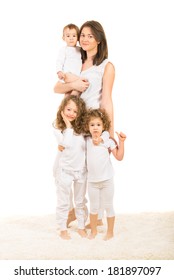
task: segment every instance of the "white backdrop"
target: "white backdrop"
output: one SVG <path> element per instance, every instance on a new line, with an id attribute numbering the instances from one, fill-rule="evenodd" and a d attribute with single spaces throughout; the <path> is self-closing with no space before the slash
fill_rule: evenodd
<path id="1" fill-rule="evenodd" d="M 53 87 L 56 81 L 55 64 L 58 49 L 62 43 L 62 27 L 68 23 L 73 22 L 80 26 L 84 21 L 93 19 L 101 22 L 106 32 L 109 49 L 109 57 L 116 69 L 116 78 L 113 91 L 113 96 L 115 111 L 115 130 L 121 130 L 127 134 L 127 139 L 125 143 L 125 156 L 122 162 L 114 162 L 116 177 L 115 208 L 117 212 L 174 211 L 173 199 L 172 195 L 174 184 L 173 173 L 174 143 L 173 123 L 174 115 L 173 110 L 174 78 L 174 52 L 173 31 L 174 21 L 172 7 L 172 1 L 166 0 L 162 1 L 148 0 L 143 1 L 135 0 L 114 1 L 114 8 L 112 0 L 100 2 L 89 0 L 84 3 L 80 0 L 69 1 L 45 0 L 40 1 L 4 0 L 0 5 L 1 50 L 0 55 L 0 127 L 1 132 L 0 141 L 0 162 L 1 166 L 0 185 L 0 216 L 25 215 L 33 215 L 54 213 L 56 201 L 54 182 L 52 175 L 52 168 L 57 146 L 51 128 L 61 96 L 53 93 Z"/>

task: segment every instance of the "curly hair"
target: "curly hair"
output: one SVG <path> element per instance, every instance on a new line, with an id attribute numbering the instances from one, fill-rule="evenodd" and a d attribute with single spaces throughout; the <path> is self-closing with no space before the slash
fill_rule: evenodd
<path id="1" fill-rule="evenodd" d="M 72 95 L 71 95 L 64 97 L 58 109 L 56 118 L 53 123 L 53 125 L 56 129 L 60 129 L 62 131 L 66 129 L 66 125 L 61 115 L 61 113 L 67 105 L 71 99 L 76 105 L 78 110 L 76 119 L 71 122 L 71 124 L 73 128 L 75 133 L 80 134 L 85 132 L 85 120 L 87 109 L 86 110 L 86 105 L 82 98 Z"/>
<path id="2" fill-rule="evenodd" d="M 109 131 L 111 124 L 111 122 L 109 116 L 106 111 L 107 110 L 101 109 L 89 109 L 87 112 L 86 116 L 85 127 L 86 133 L 89 133 L 89 121 L 90 123 L 91 119 L 100 118 L 103 124 L 103 130 L 108 131 Z"/>

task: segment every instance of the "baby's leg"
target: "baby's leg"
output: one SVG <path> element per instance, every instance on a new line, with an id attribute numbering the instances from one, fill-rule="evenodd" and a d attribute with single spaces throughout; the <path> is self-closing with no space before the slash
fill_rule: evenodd
<path id="1" fill-rule="evenodd" d="M 72 82 L 80 78 L 80 77 L 70 72 L 66 73 L 64 73 L 64 81 L 65 83 Z"/>
<path id="2" fill-rule="evenodd" d="M 79 77 L 79 76 L 76 75 L 72 73 L 68 72 L 69 73 L 65 73 L 64 76 L 64 80 L 67 84 L 67 82 L 72 82 L 80 78 Z M 74 90 L 73 89 L 70 93 L 70 95 L 80 96 L 81 94 L 81 92 Z"/>

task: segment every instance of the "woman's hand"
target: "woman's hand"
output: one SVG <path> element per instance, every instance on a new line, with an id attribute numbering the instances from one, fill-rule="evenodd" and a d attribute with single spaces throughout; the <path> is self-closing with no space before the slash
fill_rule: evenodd
<path id="1" fill-rule="evenodd" d="M 73 89 L 77 91 L 82 93 L 83 92 L 88 88 L 90 84 L 89 83 L 87 79 L 83 78 L 80 78 L 72 82 L 72 85 Z"/>
<path id="2" fill-rule="evenodd" d="M 61 152 L 66 148 L 61 145 L 58 145 L 58 150 Z"/>

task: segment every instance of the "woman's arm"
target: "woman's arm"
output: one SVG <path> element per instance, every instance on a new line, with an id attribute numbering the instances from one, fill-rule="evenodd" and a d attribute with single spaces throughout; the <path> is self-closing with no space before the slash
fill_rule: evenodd
<path id="1" fill-rule="evenodd" d="M 101 108 L 104 108 L 109 115 L 109 116 L 111 120 L 111 128 L 109 132 L 110 132 L 111 137 L 114 137 L 114 114 L 112 96 L 112 92 L 115 76 L 115 69 L 112 63 L 108 62 L 105 68 L 104 74 L 103 77 L 103 86 L 102 93 Z"/>
<path id="2" fill-rule="evenodd" d="M 59 81 L 55 84 L 54 88 L 54 92 L 57 93 L 68 93 L 74 90 L 81 92 L 81 93 L 85 91 L 89 86 L 89 82 L 83 78 L 82 78 L 79 77 L 78 79 L 76 75 L 74 80 L 72 80 L 72 74 L 70 73 L 71 74 L 66 73 L 66 81 L 67 82 L 63 83 Z M 70 78 L 69 79 L 68 75 L 71 75 Z"/>

